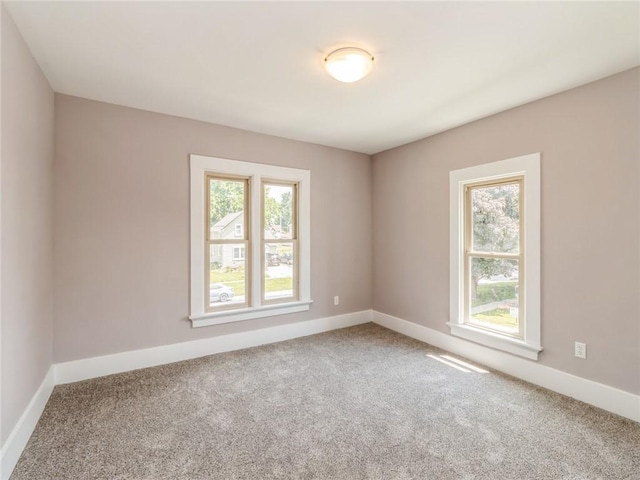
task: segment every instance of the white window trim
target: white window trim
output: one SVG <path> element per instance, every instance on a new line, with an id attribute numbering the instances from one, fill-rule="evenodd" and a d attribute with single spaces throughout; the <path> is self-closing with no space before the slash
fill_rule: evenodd
<path id="1" fill-rule="evenodd" d="M 489 347 L 501 350 L 536 361 L 541 348 L 540 319 L 541 313 L 540 300 L 540 152 L 496 162 L 475 166 L 450 172 L 450 319 L 448 323 L 451 334 Z M 464 274 L 464 202 L 466 185 L 486 180 L 498 180 L 523 174 L 525 181 L 524 195 L 525 295 L 525 322 L 523 339 L 518 339 L 465 324 L 463 316 Z"/>
<path id="2" fill-rule="evenodd" d="M 190 221 L 191 243 L 190 302 L 190 318 L 193 327 L 207 326 L 298 312 L 309 310 L 311 302 L 310 267 L 310 171 L 300 169 L 190 154 Z M 299 299 L 288 303 L 263 305 L 261 301 L 260 274 L 261 262 L 252 262 L 254 273 L 251 277 L 251 307 L 217 312 L 205 312 L 205 265 L 205 200 L 204 177 L 206 172 L 224 175 L 248 176 L 252 194 L 250 198 L 252 212 L 261 212 L 261 178 L 277 179 L 286 181 L 297 182 L 299 186 L 298 199 L 299 222 L 298 226 L 299 244 Z M 261 228 L 260 213 L 252 215 L 248 220 L 250 229 L 254 236 L 251 246 L 251 258 L 257 259 L 261 258 L 259 233 Z"/>

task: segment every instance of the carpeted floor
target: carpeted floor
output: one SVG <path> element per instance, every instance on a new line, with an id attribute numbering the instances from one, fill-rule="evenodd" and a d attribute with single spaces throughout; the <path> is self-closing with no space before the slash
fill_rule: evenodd
<path id="1" fill-rule="evenodd" d="M 451 360 L 457 358 L 442 351 L 372 324 L 368 324 L 290 341 L 56 387 L 42 417 L 13 474 L 11 480 L 34 479 L 337 479 L 512 480 L 533 479 L 640 479 L 640 424 L 494 372 L 482 373 Z"/>

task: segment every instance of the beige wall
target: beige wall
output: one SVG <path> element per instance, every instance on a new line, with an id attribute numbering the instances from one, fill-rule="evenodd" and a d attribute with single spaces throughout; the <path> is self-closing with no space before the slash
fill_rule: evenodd
<path id="1" fill-rule="evenodd" d="M 3 5 L 2 10 L 2 77 L 1 220 L 1 294 L 2 350 L 1 391 L 1 442 L 4 443 L 44 378 L 52 362 L 52 205 L 54 105 L 54 94 Z"/>
<path id="2" fill-rule="evenodd" d="M 542 351 L 539 363 L 634 393 L 640 393 L 639 227 L 640 103 L 640 69 L 636 68 L 594 83 L 528 104 L 426 139 L 376 155 L 373 160 L 374 238 L 374 309 L 446 333 L 449 310 L 449 218 L 448 175 L 451 170 L 537 152 L 542 156 Z M 587 342 L 588 360 L 573 357 L 574 341 Z"/>
<path id="3" fill-rule="evenodd" d="M 371 165 L 369 156 L 210 124 L 56 94 L 56 131 L 54 261 L 55 282 L 54 303 L 54 360 L 59 362 L 167 344 L 363 310 L 371 308 Z M 312 304 L 310 312 L 194 329 L 187 319 L 189 302 L 189 153 L 311 169 Z M 333 307 L 333 295 L 340 295 L 340 306 Z"/>

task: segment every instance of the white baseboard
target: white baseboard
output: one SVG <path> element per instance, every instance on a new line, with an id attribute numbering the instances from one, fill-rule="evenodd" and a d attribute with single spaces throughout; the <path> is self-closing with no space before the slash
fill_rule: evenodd
<path id="1" fill-rule="evenodd" d="M 10 434 L 2 448 L 0 455 L 0 479 L 4 480 L 8 480 L 20 457 L 37 423 L 54 388 L 54 367 L 52 366 L 47 373 L 43 381 Z"/>
<path id="2" fill-rule="evenodd" d="M 166 364 L 224 352 L 287 340 L 365 323 L 372 321 L 372 310 L 358 312 L 249 331 L 245 332 L 162 346 L 55 364 L 55 384 L 64 384 L 117 373 Z"/>
<path id="3" fill-rule="evenodd" d="M 532 361 L 489 348 L 404 320 L 382 313 L 373 311 L 373 322 L 402 334 L 443 349 L 510 375 L 622 416 L 640 423 L 640 396 L 548 367 Z"/>

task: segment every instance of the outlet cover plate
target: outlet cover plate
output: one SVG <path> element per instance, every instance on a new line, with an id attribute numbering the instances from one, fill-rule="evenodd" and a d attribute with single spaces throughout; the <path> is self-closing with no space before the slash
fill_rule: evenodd
<path id="1" fill-rule="evenodd" d="M 575 342 L 575 356 L 579 358 L 586 359 L 586 344 L 584 343 L 579 342 Z"/>

